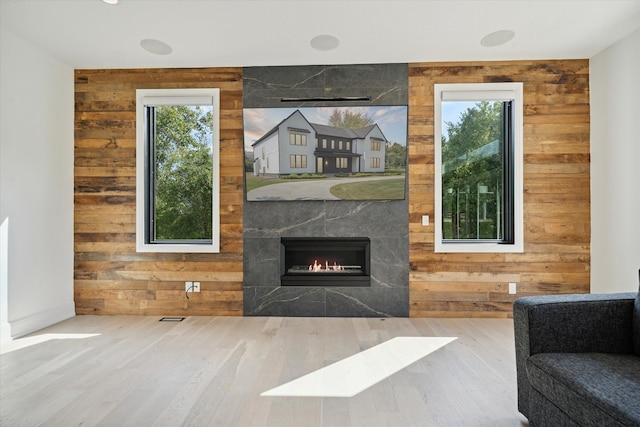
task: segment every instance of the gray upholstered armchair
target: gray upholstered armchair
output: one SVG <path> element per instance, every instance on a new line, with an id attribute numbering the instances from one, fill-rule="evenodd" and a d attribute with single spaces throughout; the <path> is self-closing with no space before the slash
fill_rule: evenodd
<path id="1" fill-rule="evenodd" d="M 590 294 L 525 297 L 517 299 L 514 305 L 514 317 L 519 411 L 528 418 L 531 426 L 640 426 L 640 296 L 634 293 L 604 295 Z"/>

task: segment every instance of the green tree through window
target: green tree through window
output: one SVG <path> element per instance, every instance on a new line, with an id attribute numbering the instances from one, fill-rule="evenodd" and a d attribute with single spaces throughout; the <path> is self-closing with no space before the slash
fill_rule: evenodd
<path id="1" fill-rule="evenodd" d="M 445 240 L 502 240 L 501 219 L 504 215 L 501 200 L 503 196 L 503 145 L 504 134 L 503 102 L 470 102 L 452 101 L 461 112 L 457 122 L 446 121 L 443 123 L 442 146 L 442 235 Z"/>
<path id="2" fill-rule="evenodd" d="M 149 117 L 154 120 L 155 138 L 150 138 L 152 143 L 150 149 L 154 154 L 152 167 L 154 172 L 150 190 L 150 200 L 153 204 L 154 217 L 152 221 L 151 240 L 159 241 L 174 240 L 212 240 L 212 110 L 212 106 L 164 105 L 162 106 L 148 107 L 150 111 Z"/>

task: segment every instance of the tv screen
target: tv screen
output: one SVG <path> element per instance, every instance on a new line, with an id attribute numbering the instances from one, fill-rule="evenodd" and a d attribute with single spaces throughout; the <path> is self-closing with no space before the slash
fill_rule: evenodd
<path id="1" fill-rule="evenodd" d="M 332 107 L 276 108 L 247 108 L 243 110 L 245 162 L 245 181 L 247 201 L 352 200 L 401 200 L 405 199 L 407 152 L 407 106 L 338 106 Z"/>

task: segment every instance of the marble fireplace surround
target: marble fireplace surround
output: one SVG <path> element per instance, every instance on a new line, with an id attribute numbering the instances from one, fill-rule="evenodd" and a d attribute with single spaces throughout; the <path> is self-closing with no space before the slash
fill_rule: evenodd
<path id="1" fill-rule="evenodd" d="M 245 202 L 243 212 L 243 275 L 244 316 L 376 317 L 409 317 L 408 263 L 408 200 L 398 201 L 273 201 Z M 370 101 L 358 101 L 351 105 L 408 105 L 408 64 L 375 64 L 371 65 L 256 67 L 244 68 L 243 103 L 244 108 L 269 107 L 282 107 L 280 98 L 367 97 Z M 368 237 L 370 241 L 370 261 L 371 287 L 284 286 L 280 285 L 280 237 Z M 286 106 L 331 106 L 327 103 L 315 101 Z"/>

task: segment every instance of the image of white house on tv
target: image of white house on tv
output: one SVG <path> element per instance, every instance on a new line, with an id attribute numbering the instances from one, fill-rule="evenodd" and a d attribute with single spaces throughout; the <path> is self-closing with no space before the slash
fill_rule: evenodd
<path id="1" fill-rule="evenodd" d="M 374 124 L 358 129 L 341 128 L 309 122 L 300 111 L 296 110 L 253 144 L 253 175 L 258 176 L 277 176 L 285 174 L 317 173 L 324 174 L 370 172 L 368 173 L 384 172 L 385 164 L 385 153 L 387 140 L 378 125 Z"/>

